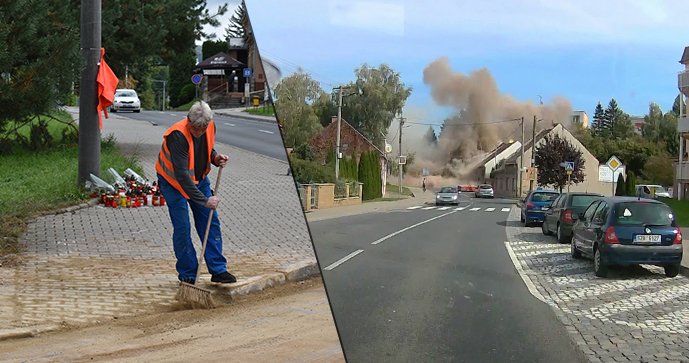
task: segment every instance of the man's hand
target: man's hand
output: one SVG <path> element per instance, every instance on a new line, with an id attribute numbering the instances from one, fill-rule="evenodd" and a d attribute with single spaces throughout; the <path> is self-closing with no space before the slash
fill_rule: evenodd
<path id="1" fill-rule="evenodd" d="M 214 161 L 214 164 L 220 167 L 224 167 L 226 165 L 227 161 L 230 158 L 226 155 L 222 154 L 217 154 Z"/>
<path id="2" fill-rule="evenodd" d="M 208 200 L 205 205 L 206 208 L 215 209 L 216 209 L 220 201 L 219 197 L 215 196 L 211 196 Z"/>

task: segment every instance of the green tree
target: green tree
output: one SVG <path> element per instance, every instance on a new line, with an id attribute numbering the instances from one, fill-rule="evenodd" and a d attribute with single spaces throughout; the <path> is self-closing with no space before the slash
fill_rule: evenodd
<path id="1" fill-rule="evenodd" d="M 321 93 L 313 105 L 314 111 L 318 118 L 320 123 L 323 127 L 327 127 L 332 121 L 332 117 L 337 115 L 337 104 L 333 102 L 332 98 L 329 94 L 325 92 L 321 92 Z"/>
<path id="2" fill-rule="evenodd" d="M 24 121 L 36 115 L 44 114 L 55 107 L 56 103 L 66 101 L 74 80 L 78 78 L 79 52 L 79 26 L 73 21 L 73 17 L 79 18 L 79 8 L 70 3 L 53 0 L 43 1 L 17 0 L 3 3 L 0 13 L 0 76 L 0 131 L 1 134 L 8 120 Z"/>
<path id="3" fill-rule="evenodd" d="M 175 61 L 170 63 L 170 82 L 169 86 L 170 102 L 172 107 L 176 107 L 181 105 L 190 101 L 189 96 L 189 85 L 192 89 L 196 87 L 190 82 L 190 78 L 196 63 L 194 51 L 190 50 L 180 53 Z M 183 89 L 186 85 L 187 90 Z M 195 95 L 195 89 L 193 94 Z"/>
<path id="4" fill-rule="evenodd" d="M 571 183 L 578 184 L 584 180 L 585 161 L 582 152 L 575 147 L 571 142 L 556 135 L 551 135 L 546 135 L 542 144 L 536 148 L 535 163 L 539 171 L 537 177 L 537 181 L 539 185 L 552 185 L 562 191 L 562 188 L 567 185 L 568 177 L 564 169 L 560 164 L 566 161 L 570 161 L 574 162 L 575 168 L 569 179 Z"/>
<path id="5" fill-rule="evenodd" d="M 248 17 L 246 7 L 243 0 L 239 6 L 238 6 L 230 19 L 228 26 L 226 29 L 225 38 L 244 38 L 246 34 L 244 26 L 246 22 Z"/>
<path id="6" fill-rule="evenodd" d="M 604 113 L 604 117 L 606 128 L 603 135 L 607 135 L 614 139 L 619 139 L 628 137 L 633 131 L 633 127 L 629 116 L 620 109 L 615 99 L 613 97 L 610 101 Z"/>
<path id="7" fill-rule="evenodd" d="M 629 196 L 634 196 L 635 194 L 636 180 L 636 176 L 634 172 L 632 171 L 628 171 L 627 173 L 627 177 L 625 187 L 626 195 Z"/>
<path id="8" fill-rule="evenodd" d="M 202 59 L 206 59 L 212 56 L 221 52 L 228 52 L 228 43 L 224 40 L 208 40 L 202 43 Z"/>
<path id="9" fill-rule="evenodd" d="M 642 130 L 642 135 L 645 139 L 656 142 L 660 141 L 660 124 L 663 118 L 663 113 L 658 104 L 653 102 L 649 106 L 649 111 L 644 117 L 644 124 Z"/>
<path id="10" fill-rule="evenodd" d="M 682 110 L 686 112 L 686 102 L 678 95 L 674 100 L 671 112 L 673 113 L 677 116 L 679 116 L 680 106 L 680 98 L 682 101 Z"/>
<path id="11" fill-rule="evenodd" d="M 674 185 L 675 171 L 672 160 L 667 154 L 664 155 L 655 155 L 649 158 L 644 166 L 643 173 L 644 179 L 651 183 L 666 186 Z"/>
<path id="12" fill-rule="evenodd" d="M 307 142 L 316 133 L 322 129 L 312 104 L 320 97 L 322 91 L 317 81 L 314 80 L 306 73 L 299 71 L 281 80 L 275 88 L 275 106 L 277 115 L 283 126 L 283 137 L 286 147 L 293 147 Z"/>
<path id="13" fill-rule="evenodd" d="M 677 130 L 677 125 L 678 117 L 673 112 L 669 112 L 664 114 L 659 124 L 659 135 L 660 139 L 664 142 L 666 151 L 671 155 L 678 155 L 679 149 L 679 136 Z"/>
<path id="14" fill-rule="evenodd" d="M 343 116 L 359 131 L 376 145 L 381 145 L 384 132 L 389 128 L 392 121 L 402 109 L 411 92 L 411 88 L 406 86 L 402 81 L 400 74 L 387 65 L 383 64 L 375 68 L 365 64 L 355 71 L 356 81 L 345 86 L 348 92 L 355 92 L 352 96 L 346 97 L 343 108 Z"/>
<path id="15" fill-rule="evenodd" d="M 605 115 L 604 110 L 600 102 L 598 102 L 594 112 L 592 129 L 594 130 L 594 135 L 599 136 L 604 136 L 609 128 L 609 126 L 606 121 L 604 117 Z"/>
<path id="16" fill-rule="evenodd" d="M 617 183 L 615 191 L 615 195 L 618 196 L 623 196 L 627 194 L 626 186 L 624 178 L 624 174 L 620 173 L 617 180 Z"/>

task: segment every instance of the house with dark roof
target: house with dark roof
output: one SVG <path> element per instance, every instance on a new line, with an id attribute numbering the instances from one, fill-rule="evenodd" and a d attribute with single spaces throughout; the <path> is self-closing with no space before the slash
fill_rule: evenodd
<path id="1" fill-rule="evenodd" d="M 502 142 L 494 149 L 482 158 L 480 159 L 469 168 L 472 172 L 470 177 L 476 184 L 486 183 L 490 183 L 491 175 L 492 172 L 499 163 L 521 148 L 521 143 L 518 141 L 511 141 L 509 142 Z"/>
<path id="2" fill-rule="evenodd" d="M 551 128 L 545 129 L 537 133 L 535 138 L 526 142 L 524 146 L 524 160 L 523 165 L 525 169 L 531 167 L 531 161 L 534 144 L 536 149 L 543 143 L 546 135 L 556 135 L 572 143 L 572 145 L 582 152 L 584 163 L 583 167 L 585 176 L 581 183 L 570 185 L 570 191 L 591 192 L 612 196 L 615 183 L 605 181 L 605 170 L 601 169 L 601 164 L 597 158 L 586 149 L 582 143 L 568 130 L 561 124 L 556 124 Z M 537 184 L 537 169 L 534 174 L 527 173 L 527 169 L 520 173 L 522 156 L 521 148 L 498 164 L 493 174 L 495 196 L 508 197 L 525 197 L 531 187 L 550 187 Z M 522 179 L 521 190 L 519 190 L 520 174 Z M 533 180 L 533 185 L 530 185 L 530 180 Z"/>
<path id="3" fill-rule="evenodd" d="M 374 151 L 379 157 L 381 168 L 382 191 L 385 196 L 385 190 L 387 171 L 387 160 L 384 152 L 373 143 L 354 127 L 344 119 L 341 119 L 340 132 L 340 151 L 343 156 L 354 157 L 358 160 L 362 153 L 369 151 Z M 325 127 L 322 131 L 311 138 L 309 144 L 316 160 L 324 164 L 328 153 L 333 152 L 336 146 L 337 124 L 337 117 L 333 116 L 329 125 Z"/>

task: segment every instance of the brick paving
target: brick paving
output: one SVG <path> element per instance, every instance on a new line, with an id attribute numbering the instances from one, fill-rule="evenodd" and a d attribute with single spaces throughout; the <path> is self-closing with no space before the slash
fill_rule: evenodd
<path id="1" fill-rule="evenodd" d="M 21 264 L 15 268 L 0 267 L 0 329 L 47 324 L 69 324 L 92 323 L 116 317 L 151 312 L 172 304 L 178 288 L 171 240 L 172 228 L 166 207 L 145 207 L 133 209 L 115 209 L 94 206 L 69 212 L 42 216 L 31 221 L 26 232 L 19 241 L 24 253 Z M 219 194 L 221 201 L 219 208 L 224 244 L 224 253 L 228 260 L 228 269 L 242 279 L 277 271 L 280 267 L 304 261 L 316 261 L 292 176 L 285 176 L 286 163 L 226 145 L 217 144 L 215 149 L 230 156 L 229 166 L 224 169 Z M 144 168 L 145 178 L 155 180 L 154 165 L 165 128 L 144 122 L 117 117 L 104 120 L 103 138 L 113 133 L 124 153 L 138 156 Z M 213 168 L 210 181 L 214 185 L 218 169 Z M 200 239 L 194 235 L 195 246 L 200 250 Z M 210 276 L 204 273 L 201 280 L 209 280 Z"/>
<path id="2" fill-rule="evenodd" d="M 522 227 L 519 221 L 519 210 L 513 207 L 506 226 L 507 241 L 506 245 L 516 259 L 521 275 L 536 289 L 532 293 L 538 298 L 551 306 L 560 320 L 565 325 L 573 340 L 592 362 L 689 362 L 689 278 L 680 275 L 675 278 L 666 278 L 662 268 L 651 266 L 612 269 L 609 277 L 604 279 L 595 277 L 591 260 L 575 260 L 571 258 L 569 245 L 558 244 L 554 237 L 543 235 L 539 227 L 533 228 Z"/>

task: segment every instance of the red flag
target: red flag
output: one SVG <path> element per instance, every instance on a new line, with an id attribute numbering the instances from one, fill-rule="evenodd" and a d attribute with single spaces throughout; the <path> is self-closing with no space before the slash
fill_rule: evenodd
<path id="1" fill-rule="evenodd" d="M 98 91 L 98 104 L 97 108 L 99 116 L 99 128 L 102 128 L 102 120 L 101 112 L 102 110 L 106 118 L 108 118 L 107 108 L 113 104 L 115 91 L 116 91 L 119 80 L 117 77 L 105 61 L 104 56 L 105 50 L 101 47 L 101 52 L 100 65 L 97 77 Z"/>

